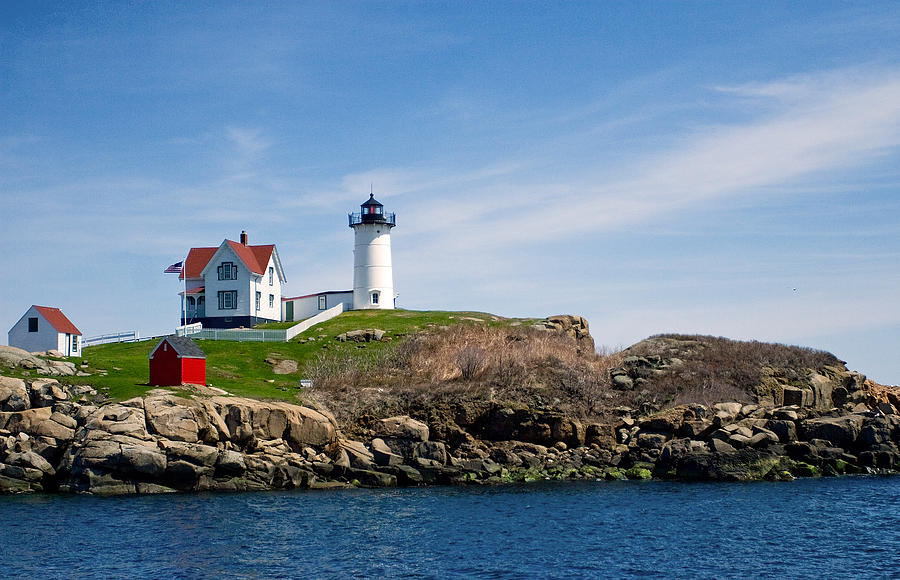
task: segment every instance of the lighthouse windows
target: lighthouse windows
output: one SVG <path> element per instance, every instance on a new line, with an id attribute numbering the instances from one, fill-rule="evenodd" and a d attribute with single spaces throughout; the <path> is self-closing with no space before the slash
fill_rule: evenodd
<path id="1" fill-rule="evenodd" d="M 379 303 L 379 292 L 373 292 L 371 295 L 371 304 L 374 305 L 378 305 Z"/>

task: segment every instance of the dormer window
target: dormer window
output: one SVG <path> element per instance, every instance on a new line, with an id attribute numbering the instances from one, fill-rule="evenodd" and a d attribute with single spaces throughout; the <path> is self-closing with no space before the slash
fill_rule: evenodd
<path id="1" fill-rule="evenodd" d="M 230 262 L 223 262 L 217 269 L 218 276 L 218 280 L 237 280 L 237 267 L 234 263 Z"/>

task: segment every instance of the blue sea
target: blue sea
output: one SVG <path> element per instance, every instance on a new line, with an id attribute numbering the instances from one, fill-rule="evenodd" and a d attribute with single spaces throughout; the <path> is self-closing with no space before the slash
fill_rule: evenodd
<path id="1" fill-rule="evenodd" d="M 109 497 L 73 496 L 0 496 L 0 572 L 4 578 L 517 578 L 749 578 L 900 578 L 900 478 L 846 477 L 776 483 L 568 482 L 479 487 Z"/>

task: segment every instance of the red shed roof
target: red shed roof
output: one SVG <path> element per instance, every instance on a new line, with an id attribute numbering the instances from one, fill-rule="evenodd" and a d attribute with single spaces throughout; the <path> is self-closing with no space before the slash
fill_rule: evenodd
<path id="1" fill-rule="evenodd" d="M 77 335 L 82 335 L 81 331 L 63 314 L 61 310 L 57 308 L 33 305 L 33 306 L 58 332 Z"/>
<path id="2" fill-rule="evenodd" d="M 224 240 L 244 264 L 252 272 L 259 275 L 264 274 L 267 265 L 275 248 L 274 244 L 246 246 L 228 239 Z M 185 265 L 179 279 L 190 278 L 200 278 L 204 269 L 220 247 L 200 247 L 198 248 L 191 248 L 185 261 Z"/>

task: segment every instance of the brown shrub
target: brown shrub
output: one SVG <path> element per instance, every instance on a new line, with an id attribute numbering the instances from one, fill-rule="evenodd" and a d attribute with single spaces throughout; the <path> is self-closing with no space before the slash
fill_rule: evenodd
<path id="1" fill-rule="evenodd" d="M 411 409 L 442 400 L 495 401 L 567 408 L 580 416 L 591 413 L 610 391 L 609 371 L 622 362 L 620 353 L 595 354 L 579 352 L 575 340 L 562 334 L 525 327 L 499 327 L 475 325 L 455 325 L 416 334 L 369 358 L 356 362 L 335 353 L 324 353 L 307 367 L 306 375 L 313 380 L 313 387 L 305 394 L 308 398 L 331 409 L 345 427 L 368 414 L 382 417 L 386 413 L 409 413 Z"/>
<path id="2" fill-rule="evenodd" d="M 811 370 L 820 370 L 826 366 L 839 366 L 844 364 L 830 353 L 810 348 L 755 341 L 739 341 L 718 337 L 691 335 L 666 334 L 654 336 L 628 349 L 625 354 L 680 359 L 685 363 L 677 368 L 671 368 L 651 378 L 651 389 L 658 402 L 664 404 L 712 403 L 728 401 L 749 402 L 767 372 L 793 383 L 808 381 Z"/>

